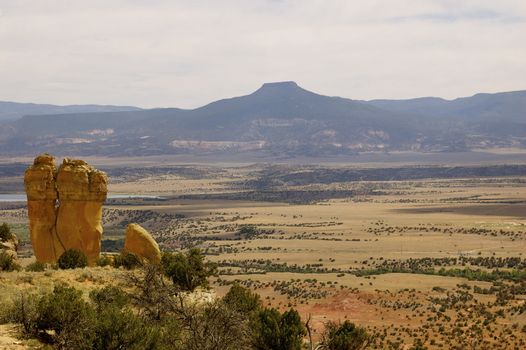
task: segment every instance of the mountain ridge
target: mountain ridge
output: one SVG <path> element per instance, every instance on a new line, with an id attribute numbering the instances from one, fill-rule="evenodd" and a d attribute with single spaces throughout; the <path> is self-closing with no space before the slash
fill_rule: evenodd
<path id="1" fill-rule="evenodd" d="M 109 105 L 87 104 L 61 105 L 19 102 L 7 101 L 0 101 L 0 121 L 5 120 L 13 120 L 28 115 L 62 114 L 65 113 L 95 113 L 115 111 L 123 111 L 142 110 L 141 108 L 132 106 L 121 106 Z"/>
<path id="2" fill-rule="evenodd" d="M 271 154 L 301 155 L 346 154 L 360 152 L 383 151 L 453 152 L 484 148 L 514 147 L 526 148 L 526 90 L 493 94 L 481 94 L 450 100 L 431 97 L 423 97 L 405 100 L 356 100 L 318 94 L 305 89 L 292 81 L 266 83 L 250 94 L 218 100 L 194 109 L 162 108 L 155 109 L 29 116 L 0 124 L 0 145 L 3 153 L 23 154 L 37 146 L 46 151 L 90 155 L 135 155 L 188 153 L 263 152 Z"/>

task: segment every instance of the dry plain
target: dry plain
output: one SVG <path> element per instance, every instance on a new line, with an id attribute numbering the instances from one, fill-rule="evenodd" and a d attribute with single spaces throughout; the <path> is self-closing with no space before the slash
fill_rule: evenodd
<path id="1" fill-rule="evenodd" d="M 149 229 L 165 251 L 199 245 L 220 267 L 220 274 L 213 279 L 212 288 L 221 296 L 235 280 L 260 294 L 266 304 L 283 308 L 296 307 L 305 319 L 311 317 L 316 339 L 325 321 L 349 319 L 368 328 L 376 337 L 375 349 L 408 349 L 420 343 L 431 349 L 523 349 L 526 345 L 526 185 L 526 177 L 520 175 L 475 177 L 432 178 L 372 181 L 368 180 L 294 181 L 260 182 L 273 179 L 276 169 L 269 165 L 221 166 L 186 165 L 171 171 L 148 171 L 141 175 L 113 175 L 110 190 L 113 194 L 151 195 L 153 198 L 119 198 L 107 200 L 104 214 L 105 235 L 102 247 L 109 252 L 119 251 L 126 222 L 137 222 Z M 0 221 L 10 222 L 23 241 L 21 254 L 26 264 L 32 259 L 27 237 L 27 220 L 24 205 L 3 202 Z M 84 279 L 75 279 L 53 271 L 55 279 L 68 279 L 87 290 L 108 281 L 107 274 L 119 274 L 103 268 L 93 268 Z M 24 287 L 24 274 L 32 276 L 32 283 L 46 278 L 38 273 L 21 273 L 1 276 L 5 288 Z M 310 167 L 287 168 L 280 173 L 310 174 Z"/>

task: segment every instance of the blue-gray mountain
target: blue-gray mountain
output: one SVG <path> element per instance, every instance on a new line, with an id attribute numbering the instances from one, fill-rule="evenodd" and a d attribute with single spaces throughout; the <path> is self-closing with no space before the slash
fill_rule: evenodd
<path id="1" fill-rule="evenodd" d="M 103 112 L 126 111 L 140 110 L 140 108 L 129 106 L 94 105 L 72 105 L 62 106 L 46 104 L 23 103 L 0 101 L 0 121 L 5 120 L 14 120 L 23 116 L 30 115 L 55 114 L 74 113 L 88 113 Z"/>
<path id="2" fill-rule="evenodd" d="M 19 155 L 45 151 L 56 153 L 91 155 L 138 155 L 192 153 L 220 153 L 251 152 L 291 156 L 302 155 L 349 154 L 358 152 L 411 150 L 424 152 L 465 151 L 476 149 L 507 147 L 526 148 L 526 91 L 484 94 L 449 101 L 437 98 L 422 98 L 407 100 L 381 100 L 363 101 L 319 95 L 303 89 L 293 82 L 265 83 L 261 88 L 249 95 L 217 101 L 196 109 L 188 110 L 172 108 L 141 110 L 100 112 L 88 111 L 63 114 L 29 115 L 0 124 L 0 154 L 5 155 Z"/>

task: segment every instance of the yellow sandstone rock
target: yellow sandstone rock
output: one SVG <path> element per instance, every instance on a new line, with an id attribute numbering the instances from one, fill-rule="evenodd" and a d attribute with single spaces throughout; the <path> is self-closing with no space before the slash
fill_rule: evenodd
<path id="1" fill-rule="evenodd" d="M 57 215 L 57 194 L 55 184 L 55 174 L 56 170 L 54 158 L 46 153 L 35 158 L 33 165 L 26 170 L 24 180 L 27 196 L 27 200 L 30 232 L 34 253 L 37 261 L 48 263 L 56 262 L 65 249 L 58 239 L 55 226 Z"/>
<path id="2" fill-rule="evenodd" d="M 36 158 L 33 165 L 26 170 L 24 179 L 28 201 L 28 213 L 30 224 L 31 241 L 37 261 L 48 263 L 56 262 L 66 249 L 77 249 L 83 251 L 86 255 L 90 264 L 94 264 L 99 256 L 102 230 L 101 220 L 102 216 L 102 205 L 107 195 L 107 179 L 105 174 L 95 169 L 82 160 L 75 160 L 65 159 L 57 172 L 53 156 L 44 153 Z"/>
<path id="3" fill-rule="evenodd" d="M 159 263 L 161 259 L 161 255 L 159 247 L 157 243 L 150 234 L 150 233 L 138 224 L 129 224 L 126 231 L 126 235 L 124 247 L 124 251 L 127 252 L 132 253 L 147 260 L 151 263 Z"/>
<path id="4" fill-rule="evenodd" d="M 66 158 L 58 170 L 56 181 L 56 186 L 58 191 L 59 205 L 56 229 L 59 240 L 67 249 L 76 249 L 84 252 L 90 265 L 94 264 L 100 255 L 100 245 L 103 229 L 101 224 L 102 214 L 102 205 L 106 198 L 107 192 L 107 179 L 105 173 L 95 169 L 82 160 L 72 160 Z"/>

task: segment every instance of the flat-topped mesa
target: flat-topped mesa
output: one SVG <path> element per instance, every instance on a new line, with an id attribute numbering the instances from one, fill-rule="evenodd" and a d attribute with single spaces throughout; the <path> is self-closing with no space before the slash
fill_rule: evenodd
<path id="1" fill-rule="evenodd" d="M 102 207 L 107 195 L 107 178 L 105 173 L 97 170 L 82 160 L 74 160 L 65 158 L 58 170 L 56 184 L 60 204 L 59 206 L 56 227 L 59 239 L 67 249 L 75 249 L 83 251 L 86 255 L 91 266 L 95 263 L 100 253 L 100 242 L 103 230 L 101 222 L 102 218 Z"/>
<path id="2" fill-rule="evenodd" d="M 56 188 L 56 170 L 54 157 L 48 154 L 42 154 L 35 158 L 33 165 L 28 168 L 25 172 L 24 181 L 28 202 L 27 200 L 30 233 L 33 249 L 37 261 L 48 263 L 56 262 L 65 249 L 58 239 L 55 226 L 57 215 L 57 211 L 56 207 L 58 195 Z"/>

